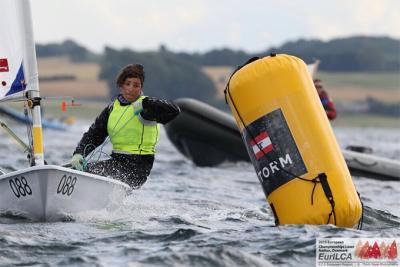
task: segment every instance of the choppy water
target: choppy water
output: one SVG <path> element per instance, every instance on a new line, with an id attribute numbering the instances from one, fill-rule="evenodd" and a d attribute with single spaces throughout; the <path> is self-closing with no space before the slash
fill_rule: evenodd
<path id="1" fill-rule="evenodd" d="M 152 174 L 147 183 L 133 195 L 117 210 L 89 213 L 70 222 L 48 223 L 34 223 L 15 218 L 0 217 L 0 266 L 209 266 L 315 266 L 315 241 L 317 237 L 400 237 L 400 210 L 399 206 L 400 182 L 385 182 L 355 177 L 354 181 L 365 205 L 364 230 L 346 229 L 333 226 L 289 225 L 275 227 L 273 217 L 266 203 L 263 192 L 250 163 L 227 163 L 217 168 L 198 168 L 178 153 L 163 132 Z M 335 132 L 341 146 L 354 145 L 364 145 L 372 147 L 377 155 L 400 159 L 400 136 L 397 130 L 377 129 L 337 128 Z M 60 132 L 48 130 L 44 132 L 47 159 L 49 163 L 62 163 L 68 161 L 75 146 L 89 122 L 81 122 L 68 132 Z M 25 155 L 0 131 L 0 166 L 8 171 L 26 166 Z M 20 134 L 24 134 L 25 128 L 11 125 Z"/>

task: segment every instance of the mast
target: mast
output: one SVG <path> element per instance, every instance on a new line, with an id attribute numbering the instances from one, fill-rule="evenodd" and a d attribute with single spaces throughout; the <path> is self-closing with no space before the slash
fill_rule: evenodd
<path id="1" fill-rule="evenodd" d="M 28 0 L 18 0 L 17 9 L 19 13 L 19 18 L 21 23 L 23 43 L 23 64 L 25 75 L 25 83 L 28 85 L 26 90 L 28 99 L 28 107 L 32 110 L 33 138 L 33 154 L 35 165 L 44 165 L 44 155 L 42 131 L 41 114 L 38 74 L 35 46 L 31 14 L 30 1 Z"/>

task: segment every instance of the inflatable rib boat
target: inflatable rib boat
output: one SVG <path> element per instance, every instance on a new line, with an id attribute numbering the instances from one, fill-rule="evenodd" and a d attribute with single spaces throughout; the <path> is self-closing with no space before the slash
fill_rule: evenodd
<path id="1" fill-rule="evenodd" d="M 248 155 L 239 132 L 232 116 L 205 103 L 189 98 L 182 98 L 174 101 L 181 108 L 181 113 L 178 118 L 165 125 L 168 137 L 180 152 L 194 162 L 197 166 L 215 166 L 225 161 L 250 161 Z"/>
<path id="2" fill-rule="evenodd" d="M 216 166 L 224 162 L 250 161 L 246 148 L 242 140 L 240 133 L 232 116 L 224 112 L 209 105 L 194 99 L 186 98 L 180 98 L 175 101 L 181 109 L 181 115 L 176 119 L 165 126 L 168 137 L 178 150 L 198 166 Z M 400 181 L 400 162 L 393 160 L 368 154 L 343 149 L 342 152 L 348 167 L 352 176 L 359 176 L 381 180 L 395 180 Z"/>

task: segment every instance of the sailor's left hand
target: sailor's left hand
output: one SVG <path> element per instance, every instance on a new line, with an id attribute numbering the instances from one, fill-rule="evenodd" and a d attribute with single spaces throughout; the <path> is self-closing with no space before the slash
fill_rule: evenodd
<path id="1" fill-rule="evenodd" d="M 85 158 L 80 154 L 74 154 L 71 161 L 72 168 L 81 171 L 86 171 L 87 167 L 87 162 Z"/>

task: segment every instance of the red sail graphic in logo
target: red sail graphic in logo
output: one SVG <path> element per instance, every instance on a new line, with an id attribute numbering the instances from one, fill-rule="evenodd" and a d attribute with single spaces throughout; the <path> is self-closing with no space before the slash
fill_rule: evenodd
<path id="1" fill-rule="evenodd" d="M 361 250 L 360 257 L 361 255 L 361 258 L 367 259 L 369 258 L 369 254 L 372 248 L 371 247 L 369 244 L 368 240 L 363 246 Z"/>
<path id="2" fill-rule="evenodd" d="M 376 241 L 375 241 L 372 247 L 371 251 L 369 255 L 369 258 L 373 258 L 378 259 L 376 258 L 381 258 L 381 254 L 380 249 Z"/>
<path id="3" fill-rule="evenodd" d="M 392 260 L 396 259 L 398 255 L 397 246 L 396 241 L 395 243 L 395 239 L 390 246 L 387 252 L 387 257 Z"/>
<path id="4" fill-rule="evenodd" d="M 257 160 L 259 159 L 267 153 L 268 153 L 273 150 L 273 147 L 270 139 L 267 132 L 265 131 L 262 132 L 252 140 L 250 142 L 251 145 L 254 153 Z"/>
<path id="5" fill-rule="evenodd" d="M 0 58 L 0 72 L 9 72 L 9 69 L 8 62 L 7 58 Z"/>
<path id="6" fill-rule="evenodd" d="M 385 256 L 385 252 L 386 254 L 389 247 L 388 245 L 387 247 L 384 241 L 382 241 L 379 247 L 381 255 L 381 257 L 384 257 Z"/>
<path id="7" fill-rule="evenodd" d="M 359 240 L 356 246 L 355 252 L 355 256 L 359 258 L 361 258 L 361 254 L 359 253 L 361 253 L 362 245 L 361 241 Z"/>

